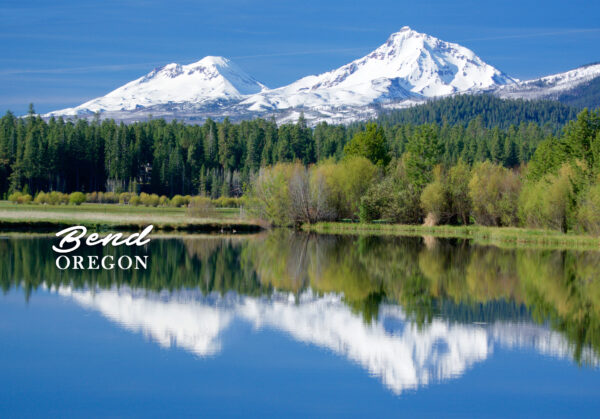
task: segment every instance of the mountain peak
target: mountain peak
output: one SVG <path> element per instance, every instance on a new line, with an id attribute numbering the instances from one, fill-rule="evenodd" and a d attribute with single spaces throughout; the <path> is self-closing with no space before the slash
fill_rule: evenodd
<path id="1" fill-rule="evenodd" d="M 417 31 L 413 29 L 408 26 L 403 26 L 399 31 L 392 33 L 389 37 L 387 41 L 388 42 L 398 39 L 405 39 L 414 37 L 421 38 L 427 37 L 428 35 Z"/>
<path id="2" fill-rule="evenodd" d="M 400 35 L 404 36 L 409 35 L 425 35 L 407 26 L 403 26 L 400 30 L 390 35 L 390 38 Z"/>
<path id="3" fill-rule="evenodd" d="M 74 108 L 57 111 L 52 114 L 87 114 L 99 111 L 122 113 L 132 111 L 146 114 L 159 106 L 166 112 L 178 112 L 182 109 L 200 114 L 199 109 L 230 115 L 242 114 L 246 115 L 284 111 L 291 115 L 300 108 L 337 116 L 339 108 L 349 113 L 377 104 L 393 102 L 389 106 L 400 103 L 409 104 L 430 98 L 460 93 L 484 91 L 515 83 L 513 79 L 481 60 L 473 51 L 454 43 L 446 42 L 432 36 L 418 32 L 408 26 L 403 26 L 399 31 L 390 35 L 386 42 L 367 55 L 329 72 L 303 78 L 289 85 L 269 90 L 227 58 L 219 56 L 207 56 L 190 64 L 170 63 L 101 97 Z"/>
<path id="4" fill-rule="evenodd" d="M 215 66 L 219 67 L 224 66 L 229 66 L 231 63 L 231 61 L 225 57 L 219 56 L 206 56 L 198 61 L 194 63 L 189 64 L 188 66 Z"/>
<path id="5" fill-rule="evenodd" d="M 183 65 L 176 63 L 171 63 L 156 69 L 145 75 L 111 92 L 104 96 L 85 103 L 75 108 L 66 109 L 48 114 L 88 114 L 100 111 L 131 111 L 161 105 L 190 103 L 201 104 L 222 101 L 236 101 L 247 95 L 261 92 L 266 88 L 227 58 L 216 56 L 207 56 L 192 64 Z"/>
<path id="6" fill-rule="evenodd" d="M 343 106 L 358 107 L 380 102 L 415 100 L 420 100 L 452 94 L 489 89 L 500 85 L 513 83 L 512 79 L 479 58 L 470 50 L 457 44 L 446 42 L 404 26 L 400 31 L 391 35 L 386 42 L 367 55 L 337 69 L 315 76 L 306 77 L 288 86 L 255 95 L 243 102 L 252 110 L 265 109 L 284 109 L 309 106 L 338 108 Z"/>

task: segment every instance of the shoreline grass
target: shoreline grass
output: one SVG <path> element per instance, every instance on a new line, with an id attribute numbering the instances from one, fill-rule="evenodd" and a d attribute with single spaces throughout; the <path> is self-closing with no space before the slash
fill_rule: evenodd
<path id="1" fill-rule="evenodd" d="M 379 224 L 332 222 L 322 222 L 311 225 L 307 224 L 301 226 L 303 230 L 322 234 L 375 235 L 386 235 L 419 237 L 430 236 L 438 238 L 448 238 L 467 239 L 479 244 L 495 245 L 501 247 L 515 247 L 564 249 L 600 250 L 600 237 L 587 235 L 566 234 L 559 231 L 504 227 L 466 226 L 451 226 L 447 225 L 435 226 L 388 224 Z"/>
<path id="2" fill-rule="evenodd" d="M 171 231 L 207 233 L 212 232 L 230 233 L 235 232 L 243 233 L 263 231 L 263 227 L 259 222 L 241 217 L 239 209 L 223 208 L 214 209 L 210 217 L 193 217 L 188 215 L 185 208 L 156 207 L 139 207 L 115 204 L 84 204 L 80 206 L 14 204 L 4 201 L 0 205 L 0 232 L 55 232 L 74 225 L 81 225 L 93 231 L 105 231 L 109 230 L 128 231 L 138 231 L 150 224 L 154 225 L 155 231 Z"/>
<path id="3" fill-rule="evenodd" d="M 54 205 L 16 204 L 5 201 L 0 201 L 0 232 L 22 232 L 54 233 L 60 230 L 75 225 L 83 225 L 91 231 L 139 231 L 152 223 L 156 232 L 217 233 L 255 233 L 265 229 L 264 224 L 257 220 L 248 219 L 240 216 L 240 210 L 235 208 L 216 208 L 210 217 L 192 217 L 186 214 L 186 208 L 161 207 L 140 207 L 117 204 L 84 204 L 80 206 Z M 585 235 L 565 234 L 558 231 L 503 227 L 465 226 L 435 226 L 338 222 L 321 222 L 312 225 L 306 224 L 302 226 L 303 230 L 322 234 L 375 235 L 384 235 L 467 239 L 479 244 L 507 247 L 515 247 L 565 249 L 600 250 L 600 237 Z"/>

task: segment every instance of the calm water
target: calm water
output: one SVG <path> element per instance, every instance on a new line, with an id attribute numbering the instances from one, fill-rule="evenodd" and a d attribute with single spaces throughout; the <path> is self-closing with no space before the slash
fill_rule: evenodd
<path id="1" fill-rule="evenodd" d="M 233 238 L 211 237 L 157 238 L 134 254 L 151 256 L 147 271 L 58 271 L 50 237 L 0 237 L 0 417 L 57 416 L 309 416 L 576 417 L 598 417 L 600 410 L 600 252 L 502 249 L 434 239 L 317 236 L 278 231 L 269 234 Z M 104 252 L 121 255 L 129 249 L 111 249 Z"/>

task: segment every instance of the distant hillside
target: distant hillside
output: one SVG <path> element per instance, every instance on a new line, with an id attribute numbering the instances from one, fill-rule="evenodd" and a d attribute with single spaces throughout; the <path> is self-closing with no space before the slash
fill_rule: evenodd
<path id="1" fill-rule="evenodd" d="M 600 103 L 600 62 L 596 62 L 578 67 L 574 69 L 560 73 L 552 74 L 535 79 L 520 81 L 513 84 L 500 86 L 493 91 L 493 94 L 500 98 L 509 99 L 548 100 L 555 100 L 565 104 L 569 104 L 581 108 L 585 107 L 595 109 Z"/>
<path id="2" fill-rule="evenodd" d="M 580 108 L 589 107 L 587 108 L 593 109 L 600 108 L 600 76 L 569 90 L 558 96 L 558 100 L 563 103 Z"/>
<path id="3" fill-rule="evenodd" d="M 553 131 L 558 131 L 568 121 L 576 118 L 579 108 L 574 106 L 566 105 L 556 101 L 544 100 L 503 99 L 486 94 L 477 95 L 461 95 L 439 99 L 409 108 L 388 111 L 382 110 L 377 119 L 378 122 L 384 125 L 392 125 L 400 123 L 408 123 L 415 124 L 432 123 L 456 125 L 457 124 L 465 125 L 477 117 L 481 117 L 483 125 L 489 128 L 497 126 L 505 130 L 511 125 L 533 122 L 542 125 L 549 124 Z"/>

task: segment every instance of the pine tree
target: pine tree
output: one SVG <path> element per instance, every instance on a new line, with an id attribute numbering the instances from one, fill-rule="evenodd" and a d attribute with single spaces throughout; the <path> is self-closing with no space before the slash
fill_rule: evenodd
<path id="1" fill-rule="evenodd" d="M 378 166 L 384 167 L 389 163 L 390 159 L 386 138 L 383 129 L 374 123 L 368 123 L 365 128 L 365 130 L 356 134 L 348 144 L 344 147 L 344 154 L 348 156 L 361 156 L 365 157 Z"/>

